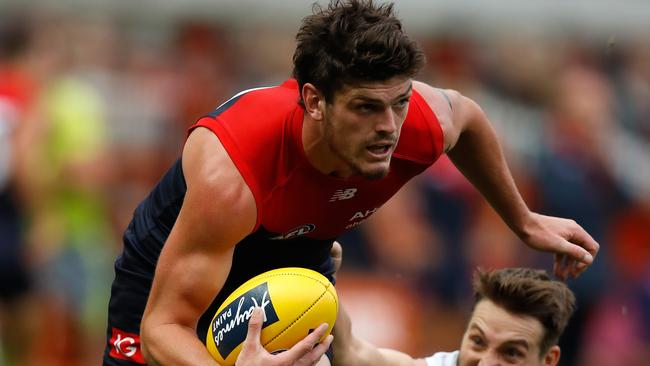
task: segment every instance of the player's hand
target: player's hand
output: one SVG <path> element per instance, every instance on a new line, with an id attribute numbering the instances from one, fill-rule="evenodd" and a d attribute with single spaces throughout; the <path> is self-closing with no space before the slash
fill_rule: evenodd
<path id="1" fill-rule="evenodd" d="M 333 276 L 336 277 L 336 273 L 337 273 L 341 266 L 342 260 L 342 247 L 338 241 L 334 241 L 330 253 L 333 263 L 334 272 Z"/>
<path id="2" fill-rule="evenodd" d="M 531 219 L 528 223 L 524 232 L 521 236 L 523 241 L 532 248 L 543 251 L 555 253 L 554 273 L 557 278 L 565 281 L 569 276 L 576 278 L 591 265 L 599 250 L 599 244 L 579 225 L 573 220 L 531 213 Z"/>
<path id="3" fill-rule="evenodd" d="M 324 335 L 327 329 L 327 324 L 323 324 L 287 351 L 273 355 L 264 349 L 260 341 L 260 337 L 263 323 L 263 315 L 260 308 L 256 308 L 253 313 L 249 321 L 247 337 L 242 347 L 242 350 L 236 362 L 236 366 L 311 366 L 316 365 L 322 356 L 328 349 L 333 339 L 333 335 L 328 335 L 324 342 L 318 343 L 319 339 Z"/>

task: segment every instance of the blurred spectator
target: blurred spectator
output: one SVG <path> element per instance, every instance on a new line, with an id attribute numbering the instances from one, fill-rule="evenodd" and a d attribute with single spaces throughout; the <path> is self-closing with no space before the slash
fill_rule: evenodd
<path id="1" fill-rule="evenodd" d="M 607 139 L 611 136 L 610 131 L 616 127 L 613 92 L 603 76 L 591 66 L 570 65 L 557 76 L 557 88 L 545 130 L 545 151 L 542 155 L 537 178 L 545 212 L 572 218 L 581 224 L 601 245 L 601 255 L 588 271 L 570 285 L 576 295 L 578 307 L 563 336 L 560 345 L 564 351 L 561 363 L 565 365 L 576 365 L 581 340 L 589 335 L 585 332 L 585 324 L 604 294 L 603 284 L 617 279 L 608 276 L 611 249 L 605 233 L 608 223 L 626 202 L 607 156 L 613 153 L 608 148 Z"/>
<path id="2" fill-rule="evenodd" d="M 581 348 L 579 359 L 575 364 L 597 366 L 616 366 L 620 365 L 643 366 L 648 364 L 647 342 L 644 338 L 643 329 L 644 319 L 641 313 L 640 303 L 634 300 L 625 289 L 613 288 L 605 299 L 596 306 L 586 323 L 584 333 L 584 343 Z"/>
<path id="3" fill-rule="evenodd" d="M 30 41 L 30 31 L 25 19 L 17 18 L 12 21 L 0 20 L 0 365 L 21 365 L 25 364 L 34 330 L 31 321 L 33 305 L 31 294 L 32 277 L 27 261 L 24 232 L 25 179 L 21 161 L 31 143 L 27 125 L 37 92 L 37 86 L 25 63 Z"/>
<path id="4" fill-rule="evenodd" d="M 75 74 L 75 47 L 84 43 L 69 42 L 72 35 L 82 37 L 88 33 L 74 33 L 74 23 L 40 22 L 35 31 L 33 55 L 38 61 L 42 92 L 39 97 L 40 111 L 36 139 L 31 147 L 25 168 L 28 172 L 30 189 L 29 220 L 29 232 L 32 249 L 32 261 L 37 271 L 39 305 L 38 324 L 47 324 L 47 332 L 37 332 L 34 338 L 35 350 L 29 355 L 35 365 L 78 365 L 90 363 L 86 358 L 93 350 L 93 345 L 102 341 L 92 338 L 92 328 L 101 327 L 99 320 L 107 301 L 111 251 L 111 238 L 103 198 L 103 186 L 110 176 L 111 165 L 105 154 L 105 128 L 104 105 L 96 90 L 80 76 Z"/>
<path id="5" fill-rule="evenodd" d="M 650 359 L 650 335 L 648 327 L 643 325 L 650 324 L 650 292 L 647 287 L 650 273 L 650 234 L 647 229 L 650 225 L 650 199 L 625 208 L 613 219 L 608 237 L 612 246 L 611 250 L 613 270 L 611 275 L 616 286 L 611 286 L 607 292 L 604 300 L 588 320 L 585 341 L 586 343 L 581 355 L 581 364 L 598 366 L 631 365 L 645 365 Z"/>
<path id="6" fill-rule="evenodd" d="M 364 224 L 363 230 L 367 239 L 375 269 L 388 274 L 396 274 L 409 283 L 417 284 L 422 281 L 427 272 L 438 265 L 435 261 L 442 257 L 435 252 L 440 242 L 433 227 L 428 223 L 419 193 L 416 186 L 416 182 L 410 182 Z"/>
<path id="7" fill-rule="evenodd" d="M 438 301 L 457 311 L 463 311 L 462 306 L 467 304 L 467 298 L 471 293 L 471 288 L 467 285 L 469 281 L 461 281 L 460 278 L 468 278 L 472 272 L 470 265 L 472 257 L 467 255 L 471 249 L 467 245 L 474 218 L 473 213 L 477 203 L 482 201 L 478 192 L 462 175 L 446 156 L 442 156 L 437 162 L 424 173 L 419 185 L 421 197 L 425 205 L 425 213 L 430 226 L 438 233 L 438 240 L 433 244 L 437 244 L 435 255 L 428 266 L 428 288 L 433 289 Z"/>
<path id="8" fill-rule="evenodd" d="M 347 311 L 354 320 L 354 333 L 374 344 L 381 347 L 398 348 L 419 355 L 425 355 L 430 345 L 424 342 L 429 340 L 426 326 L 428 317 L 423 316 L 425 304 L 417 291 L 404 285 L 404 280 L 379 276 L 369 277 L 363 273 L 341 272 L 337 277 L 337 293 L 344 303 Z M 453 325 L 441 323 L 437 325 L 438 329 L 454 330 Z"/>
<path id="9" fill-rule="evenodd" d="M 142 198 L 158 180 L 160 176 L 177 157 L 185 136 L 184 127 L 189 121 L 180 121 L 178 99 L 189 97 L 176 88 L 183 76 L 175 73 L 168 36 L 151 34 L 141 31 L 123 41 L 123 53 L 118 63 L 105 71 L 109 76 L 94 84 L 109 107 L 106 111 L 106 147 L 114 168 L 112 180 L 108 188 L 109 204 L 113 229 L 116 236 L 121 235 L 129 222 L 133 211 Z M 113 28 L 109 32 L 112 44 L 122 38 L 126 38 L 126 34 L 119 34 L 117 29 Z M 115 246 L 119 246 L 119 241 L 115 241 Z"/>
<path id="10" fill-rule="evenodd" d="M 650 106 L 647 101 L 650 100 L 650 42 L 646 39 L 630 42 L 622 49 L 620 45 L 612 44 L 612 48 L 611 52 L 623 59 L 621 63 L 617 65 L 614 76 L 621 105 L 619 112 L 622 121 L 622 125 L 632 133 L 643 139 L 647 145 L 650 141 Z"/>
<path id="11" fill-rule="evenodd" d="M 188 22 L 181 25 L 177 30 L 178 35 L 174 45 L 175 69 L 179 76 L 176 92 L 178 115 L 178 121 L 183 128 L 187 128 L 203 116 L 213 110 L 222 102 L 234 93 L 233 79 L 236 74 L 231 54 L 233 47 L 229 42 L 226 31 L 220 27 L 201 22 Z"/>

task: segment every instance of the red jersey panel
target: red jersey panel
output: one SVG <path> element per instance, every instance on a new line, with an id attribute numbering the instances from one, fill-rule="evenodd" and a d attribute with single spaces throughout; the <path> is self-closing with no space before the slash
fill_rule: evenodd
<path id="1" fill-rule="evenodd" d="M 342 179 L 323 174 L 308 162 L 302 144 L 302 124 L 305 110 L 298 104 L 299 98 L 298 85 L 295 80 L 289 80 L 280 86 L 250 90 L 237 95 L 225 103 L 210 115 L 201 119 L 191 128 L 206 127 L 216 134 L 253 193 L 257 207 L 257 223 L 254 231 L 262 227 L 271 233 L 269 239 L 282 240 L 302 236 L 319 240 L 333 239 L 367 219 L 408 181 L 434 163 L 442 152 L 443 144 L 442 130 L 437 118 L 421 96 L 414 90 L 407 116 L 402 128 L 399 141 L 391 161 L 391 170 L 385 178 L 378 180 L 367 180 L 362 178 Z"/>

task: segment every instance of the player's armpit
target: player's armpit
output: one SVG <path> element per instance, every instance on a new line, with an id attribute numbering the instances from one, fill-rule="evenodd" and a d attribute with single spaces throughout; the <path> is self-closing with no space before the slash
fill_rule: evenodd
<path id="1" fill-rule="evenodd" d="M 231 267 L 234 245 L 250 233 L 255 224 L 256 216 L 255 202 L 250 190 L 214 134 L 203 128 L 198 128 L 189 137 L 183 153 L 183 169 L 187 190 L 180 213 L 167 241 L 160 254 L 151 291 L 142 321 L 141 337 L 145 358 L 153 363 L 180 365 L 199 364 L 216 364 L 209 355 L 201 341 L 196 336 L 195 329 L 198 319 L 224 284 Z"/>

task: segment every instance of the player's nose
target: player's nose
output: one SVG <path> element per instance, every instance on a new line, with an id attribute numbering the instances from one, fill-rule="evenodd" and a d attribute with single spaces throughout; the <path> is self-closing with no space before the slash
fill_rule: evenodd
<path id="1" fill-rule="evenodd" d="M 385 109 L 376 125 L 376 131 L 382 133 L 391 135 L 395 133 L 397 129 L 397 125 L 396 116 L 390 108 Z"/>

